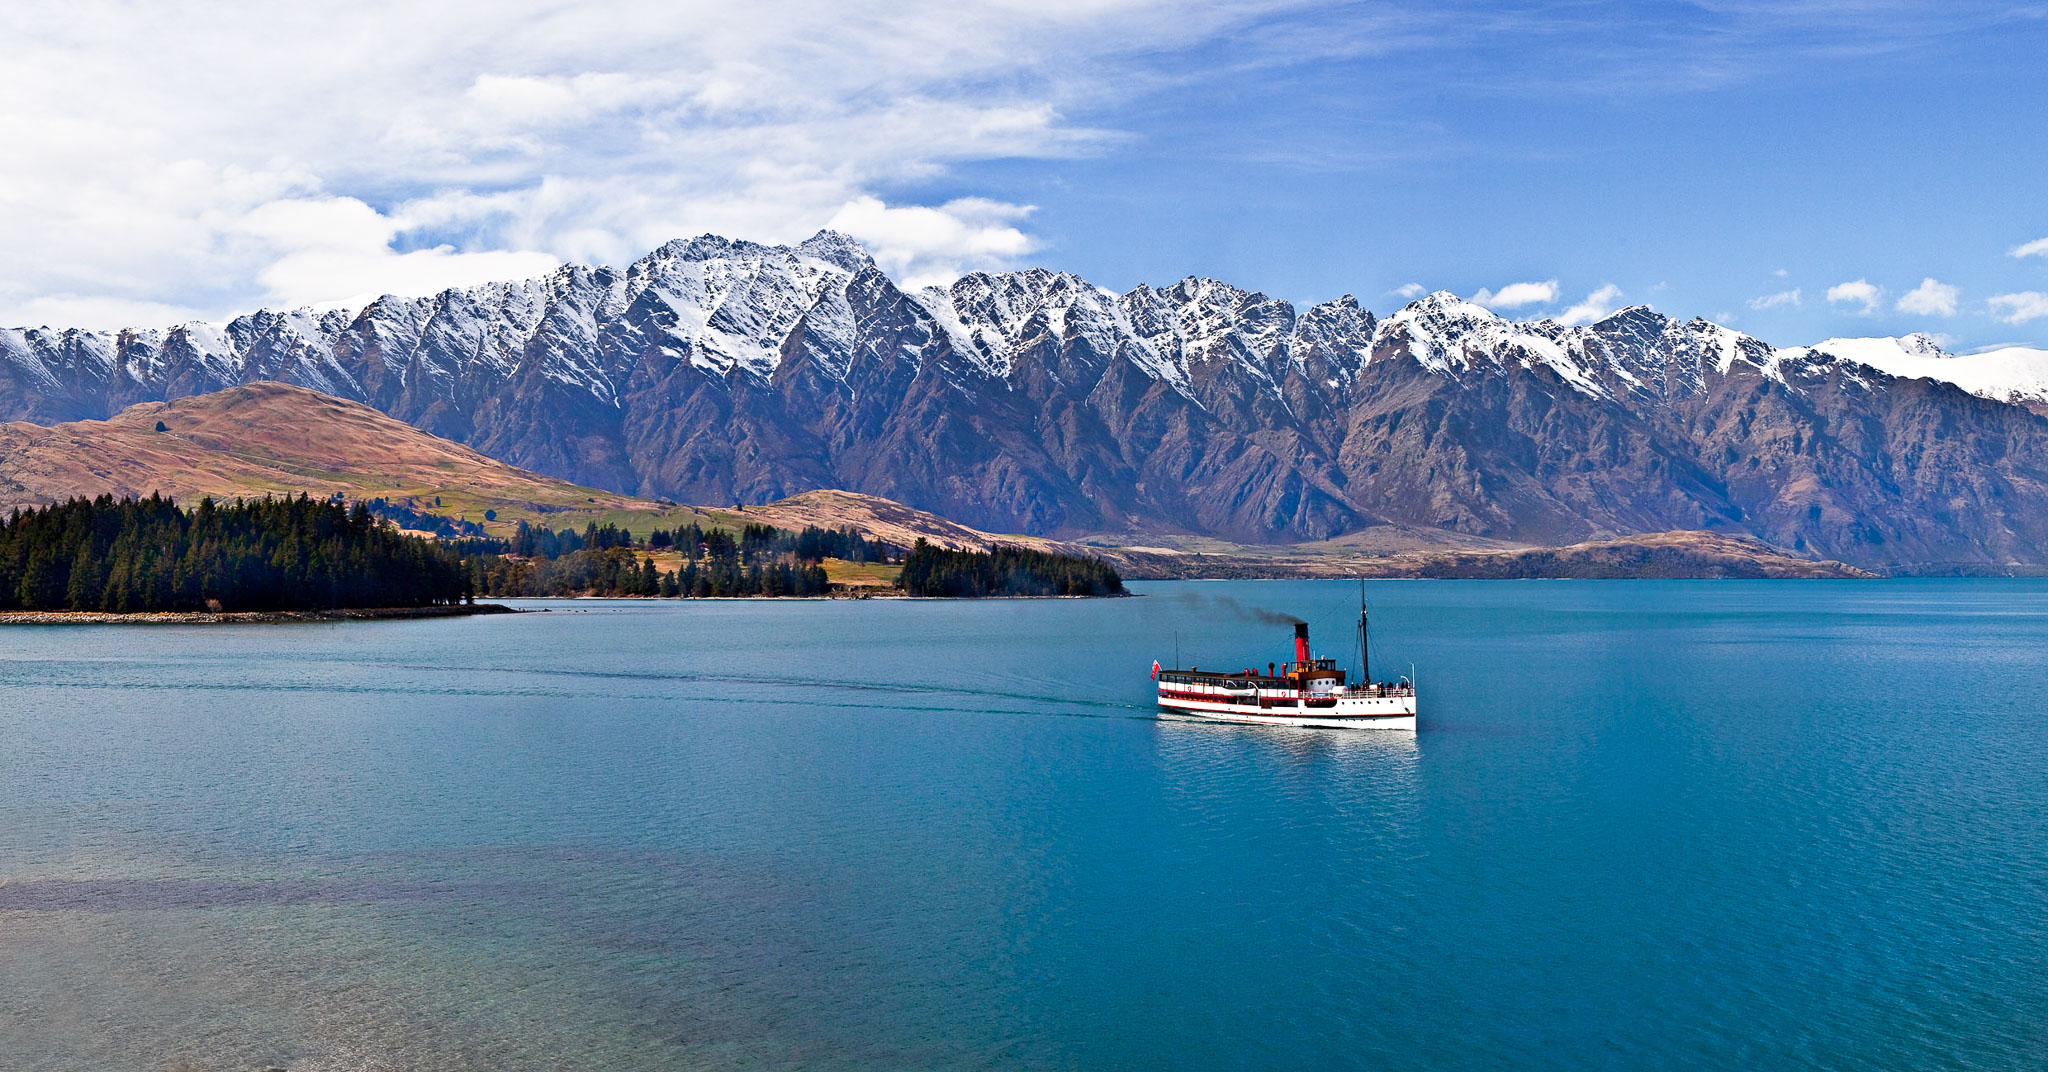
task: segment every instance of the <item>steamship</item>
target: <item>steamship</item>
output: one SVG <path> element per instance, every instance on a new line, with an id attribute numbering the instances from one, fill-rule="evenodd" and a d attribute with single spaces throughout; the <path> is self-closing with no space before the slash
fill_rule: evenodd
<path id="1" fill-rule="evenodd" d="M 1416 693 L 1412 676 L 1389 682 L 1370 680 L 1366 608 L 1362 605 L 1358 623 L 1363 681 L 1347 684 L 1347 671 L 1337 667 L 1333 659 L 1312 657 L 1305 622 L 1294 626 L 1294 661 L 1280 664 L 1269 663 L 1263 675 L 1255 667 L 1233 672 L 1161 669 L 1156 660 L 1153 666 L 1159 707 L 1176 715 L 1225 722 L 1305 727 L 1415 730 L 1417 714 Z"/>

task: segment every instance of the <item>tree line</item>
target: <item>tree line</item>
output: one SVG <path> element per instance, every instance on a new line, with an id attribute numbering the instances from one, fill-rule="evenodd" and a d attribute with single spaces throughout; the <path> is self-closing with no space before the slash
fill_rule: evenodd
<path id="1" fill-rule="evenodd" d="M 644 540 L 616 524 L 589 522 L 581 533 L 569 528 L 553 531 L 520 520 L 512 537 L 502 542 L 502 552 L 529 558 L 556 558 L 578 551 L 628 547 L 655 551 L 676 550 L 692 561 L 737 557 L 748 563 L 783 555 L 814 563 L 829 558 L 868 563 L 900 562 L 905 550 L 887 542 L 870 539 L 851 528 L 827 529 L 812 525 L 794 532 L 759 523 L 746 523 L 737 533 L 703 527 L 695 523 L 673 529 L 653 528 Z"/>
<path id="2" fill-rule="evenodd" d="M 940 597 L 1038 596 L 1105 596 L 1126 594 L 1119 573 L 1109 565 L 1092 558 L 1004 546 L 991 547 L 987 552 L 936 548 L 920 538 L 905 559 L 898 584 L 909 595 Z"/>
<path id="3" fill-rule="evenodd" d="M 829 530 L 813 526 L 795 532 L 753 522 L 734 532 L 691 525 L 672 530 L 654 529 L 643 542 L 623 529 L 591 523 L 581 535 L 567 529 L 552 533 L 520 524 L 505 545 L 510 554 L 478 553 L 473 583 L 480 594 L 495 596 L 648 596 L 694 598 L 748 596 L 808 596 L 829 594 L 831 586 L 821 562 L 827 558 L 903 565 L 898 586 L 908 594 L 943 597 L 1030 596 L 1097 596 L 1126 594 L 1119 573 L 1097 559 L 1010 547 L 991 547 L 988 551 L 944 550 L 920 540 L 907 552 L 887 542 L 872 540 L 850 529 Z M 663 571 L 640 552 L 673 549 L 681 555 L 678 568 Z M 479 552 L 490 552 L 483 541 L 464 541 Z"/>
<path id="4" fill-rule="evenodd" d="M 401 533 L 372 504 L 306 497 L 217 502 L 207 497 L 188 510 L 157 494 L 144 499 L 81 498 L 39 509 L 17 510 L 0 522 L 0 610 L 157 611 L 271 611 L 420 606 L 459 603 L 477 596 L 624 596 L 685 598 L 825 595 L 832 588 L 822 563 L 826 558 L 902 564 L 901 589 L 912 595 L 965 597 L 1123 594 L 1121 579 L 1111 567 L 1093 559 L 1003 547 L 982 551 L 944 551 L 921 540 L 908 551 L 846 529 L 783 530 L 752 522 L 735 532 L 690 526 L 653 532 L 644 540 L 613 524 L 550 532 L 521 522 L 510 538 L 425 539 Z M 650 555 L 673 549 L 678 566 L 660 570 Z"/>
<path id="5" fill-rule="evenodd" d="M 811 596 L 828 594 L 831 585 L 822 564 L 788 558 L 743 562 L 737 554 L 704 556 L 665 572 L 632 547 L 580 548 L 552 558 L 481 555 L 471 559 L 475 586 L 483 595 L 510 597 L 576 596 L 701 598 L 748 596 Z"/>
<path id="6" fill-rule="evenodd" d="M 811 596 L 828 594 L 831 586 L 821 562 L 827 557 L 866 562 L 900 560 L 903 550 L 846 528 L 830 530 L 811 525 L 797 532 L 749 522 L 736 532 L 705 528 L 695 523 L 673 529 L 652 529 L 644 539 L 614 524 L 588 523 L 581 533 L 571 529 L 550 531 L 520 520 L 509 540 L 462 540 L 461 551 L 471 559 L 474 584 L 481 594 L 506 597 L 579 595 L 696 598 L 748 596 Z M 643 552 L 676 551 L 682 560 L 675 569 L 661 570 Z"/>
<path id="7" fill-rule="evenodd" d="M 78 498 L 44 508 L 15 511 L 0 523 L 0 609 L 98 611 L 270 611 L 419 606 L 456 603 L 473 596 L 472 572 L 454 547 L 400 534 L 375 517 L 367 507 L 302 497 L 218 502 L 205 497 L 190 511 L 155 493 L 146 499 Z"/>
<path id="8" fill-rule="evenodd" d="M 403 528 L 427 533 L 446 538 L 469 537 L 485 537 L 485 531 L 480 523 L 460 518 L 453 518 L 391 502 L 382 496 L 367 501 L 366 505 L 373 516 L 391 520 Z M 486 511 L 487 520 L 495 520 L 495 511 Z M 338 493 L 333 501 L 340 502 L 342 497 Z M 441 501 L 436 497 L 434 505 L 439 506 Z"/>

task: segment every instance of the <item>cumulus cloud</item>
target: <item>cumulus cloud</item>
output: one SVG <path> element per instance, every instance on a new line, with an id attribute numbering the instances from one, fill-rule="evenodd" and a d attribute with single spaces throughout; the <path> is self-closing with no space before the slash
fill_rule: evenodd
<path id="1" fill-rule="evenodd" d="M 1875 313 L 1882 301 L 1882 289 L 1864 279 L 1858 279 L 1853 281 L 1841 283 L 1829 288 L 1825 296 L 1830 304 L 1861 304 L 1860 314 L 1867 315 Z"/>
<path id="2" fill-rule="evenodd" d="M 1605 318 L 1617 309 L 1617 300 L 1624 294 L 1617 285 L 1606 284 L 1592 292 L 1582 301 L 1568 308 L 1558 319 L 1565 324 L 1579 324 L 1592 323 Z"/>
<path id="3" fill-rule="evenodd" d="M 1426 288 L 1421 283 L 1409 282 L 1388 292 L 1388 294 L 1411 300 L 1425 293 Z"/>
<path id="4" fill-rule="evenodd" d="M 2034 256 L 2048 256 L 2048 236 L 2020 245 L 2009 252 L 2010 257 L 2019 258 Z"/>
<path id="5" fill-rule="evenodd" d="M 1036 241 L 1013 225 L 1033 212 L 1033 207 L 977 198 L 958 199 L 934 208 L 921 206 L 891 207 L 875 197 L 859 197 L 845 205 L 827 221 L 829 227 L 852 236 L 875 250 L 878 264 L 911 287 L 949 284 L 971 268 L 1011 263 L 1038 248 Z"/>
<path id="6" fill-rule="evenodd" d="M 7 324 L 19 327 L 48 327 L 55 328 L 84 327 L 111 330 L 134 325 L 166 326 L 195 319 L 193 310 L 188 307 L 157 302 L 91 295 L 54 294 L 34 297 L 14 305 Z"/>
<path id="7" fill-rule="evenodd" d="M 425 295 L 451 287 L 544 274 L 559 264 L 556 257 L 537 251 L 484 251 L 464 253 L 447 244 L 398 253 L 391 245 L 406 225 L 353 197 L 315 197 L 271 200 L 226 225 L 225 233 L 259 243 L 269 255 L 255 277 L 264 287 L 263 300 L 271 305 L 360 305 L 384 294 Z"/>
<path id="8" fill-rule="evenodd" d="M 1746 304 L 1752 309 L 1761 310 L 1788 306 L 1796 308 L 1802 306 L 1802 290 L 1796 287 L 1792 289 L 1749 299 Z"/>
<path id="9" fill-rule="evenodd" d="M 1432 51 L 1466 72 L 1478 46 L 1550 59 L 1510 77 L 1522 88 L 1718 85 L 1819 49 L 1856 56 L 2007 19 L 2006 11 L 1903 13 L 1897 4 L 1846 21 L 1825 6 L 1735 5 L 1717 13 L 1716 34 L 1650 32 L 1613 17 L 1496 18 L 1481 5 L 1345 5 L 1299 0 L 1082 0 L 849 4 L 820 0 L 585 0 L 314 0 L 285 4 L 240 0 L 73 0 L 0 5 L 0 145 L 0 325 L 58 313 L 158 320 L 230 314 L 261 302 L 323 302 L 387 290 L 424 289 L 571 260 L 617 263 L 670 239 L 709 231 L 764 241 L 796 242 L 836 219 L 863 232 L 881 263 L 913 280 L 960 268 L 1001 267 L 1036 244 L 1026 206 L 969 198 L 974 164 L 1094 154 L 1143 134 L 1098 126 L 1141 95 L 1290 64 Z M 1557 300 L 1527 283 L 1488 297 L 1503 309 Z M 1435 79 L 1425 65 L 1381 65 L 1416 90 Z"/>
<path id="10" fill-rule="evenodd" d="M 1483 288 L 1470 298 L 1473 303 L 1493 309 L 1511 309 L 1553 303 L 1557 298 L 1559 289 L 1557 280 L 1553 279 L 1542 282 L 1520 282 L 1508 284 L 1495 291 Z"/>
<path id="11" fill-rule="evenodd" d="M 1987 300 L 1994 316 L 2007 323 L 2019 324 L 2048 316 L 2048 292 L 2027 291 L 1994 296 Z"/>
<path id="12" fill-rule="evenodd" d="M 1919 286 L 1900 297 L 1895 306 L 1897 310 L 1915 315 L 1948 317 L 1956 314 L 1959 295 L 1959 287 L 1940 283 L 1932 277 L 1926 277 Z"/>
<path id="13" fill-rule="evenodd" d="M 551 0 L 265 4 L 241 0 L 83 1 L 0 7 L 0 38 L 9 42 L 0 87 L 0 324 L 67 310 L 102 318 L 222 316 L 261 303 L 313 303 L 539 271 L 565 260 L 617 263 L 671 239 L 710 231 L 764 241 L 795 242 L 834 222 L 863 240 L 890 271 L 925 280 L 964 268 L 1003 267 L 1034 247 L 1025 206 L 973 198 L 919 199 L 963 164 L 1000 159 L 1056 159 L 1098 151 L 1125 136 L 1075 119 L 1159 84 L 1155 60 L 1253 27 L 1288 0 L 1257 0 L 1187 9 L 1164 0 L 974 5 L 915 0 L 879 7 L 796 0 L 734 5 L 702 1 L 591 0 L 570 10 Z"/>

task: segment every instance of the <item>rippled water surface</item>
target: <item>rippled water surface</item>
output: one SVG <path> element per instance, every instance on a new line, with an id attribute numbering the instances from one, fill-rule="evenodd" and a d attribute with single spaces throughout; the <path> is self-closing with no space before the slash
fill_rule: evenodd
<path id="1" fill-rule="evenodd" d="M 1287 657 L 1285 631 L 1250 620 L 1255 607 L 1309 617 L 1326 653 L 1346 657 L 1355 586 L 1317 582 L 1138 584 L 1144 598 L 1105 601 L 566 603 L 543 615 L 346 625 L 7 629 L 0 643 L 0 1069 L 82 1069 L 1259 1068 L 2041 1068 L 2048 1063 L 2048 584 L 2021 582 L 1717 583 L 1426 582 L 1373 585 L 1376 669 L 1418 669 L 1424 728 L 1415 735 L 1235 728 L 1154 720 L 1146 671 L 1158 657 L 1225 669 Z"/>

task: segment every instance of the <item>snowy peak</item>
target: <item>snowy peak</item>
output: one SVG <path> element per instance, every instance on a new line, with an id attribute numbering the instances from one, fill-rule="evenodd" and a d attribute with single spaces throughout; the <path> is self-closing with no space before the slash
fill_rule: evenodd
<path id="1" fill-rule="evenodd" d="M 1552 320 L 1514 321 L 1441 290 L 1417 300 L 1382 321 L 1376 346 L 1405 353 L 1430 370 L 1455 379 L 1476 371 L 1502 370 L 1512 366 L 1548 369 L 1579 393 L 1597 397 L 1630 398 L 1649 405 L 1671 402 L 1703 391 L 1709 374 L 1728 375 L 1740 366 L 1749 373 L 1781 379 L 1771 346 L 1703 318 L 1681 322 L 1642 304 L 1622 309 L 1588 326 L 1567 327 Z"/>
<path id="2" fill-rule="evenodd" d="M 1581 333 L 1549 321 L 1514 322 L 1448 292 L 1438 291 L 1417 300 L 1381 322 L 1374 349 L 1376 355 L 1387 349 L 1404 352 L 1426 369 L 1456 379 L 1474 372 L 1503 371 L 1511 364 L 1527 369 L 1548 368 L 1580 393 L 1600 397 L 1611 393 L 1586 355 Z"/>
<path id="3" fill-rule="evenodd" d="M 1296 369 L 1328 388 L 1345 385 L 1363 369 L 1370 359 L 1373 337 L 1378 323 L 1371 313 L 1363 309 L 1354 296 L 1347 294 L 1340 298 L 1311 307 L 1296 320 L 1290 347 L 1290 362 Z"/>
<path id="4" fill-rule="evenodd" d="M 1183 379 L 1191 378 L 1197 368 L 1234 367 L 1271 385 L 1287 361 L 1286 343 L 1295 322 L 1292 305 L 1213 280 L 1191 276 L 1161 291 L 1142 285 L 1117 300 L 1141 340 Z"/>
<path id="5" fill-rule="evenodd" d="M 825 229 L 795 247 L 799 255 L 824 261 L 854 274 L 875 266 L 867 249 L 855 239 L 841 232 Z"/>
<path id="6" fill-rule="evenodd" d="M 1578 331 L 1589 339 L 1589 349 L 1636 393 L 1667 401 L 1687 397 L 1704 389 L 1708 372 L 1727 376 L 1740 364 L 1750 373 L 1777 378 L 1770 347 L 1748 336 L 1699 317 L 1683 322 L 1663 315 L 1646 306 L 1632 306 Z"/>
<path id="7" fill-rule="evenodd" d="M 1925 333 L 1898 339 L 1842 339 L 1782 350 L 1706 320 L 1679 321 L 1638 304 L 1585 327 L 1511 319 L 1445 290 L 1429 293 L 1380 320 L 1349 295 L 1301 310 L 1287 301 L 1199 275 L 1118 294 L 1073 274 L 1042 269 L 972 273 L 947 286 L 906 295 L 888 280 L 859 241 L 827 229 L 789 247 L 705 235 L 670 241 L 621 269 L 568 264 L 540 278 L 452 289 L 427 298 L 382 297 L 356 313 L 263 310 L 220 323 L 114 333 L 31 329 L 0 332 L 0 364 L 41 390 L 119 387 L 122 398 L 278 378 L 361 401 L 400 391 L 449 400 L 536 376 L 607 407 L 621 408 L 630 380 L 649 363 L 765 385 L 793 360 L 850 390 L 857 368 L 936 367 L 944 381 L 966 391 L 1017 389 L 1020 375 L 1079 385 L 1133 372 L 1168 387 L 1220 419 L 1262 397 L 1299 417 L 1307 405 L 1346 407 L 1355 382 L 1374 361 L 1401 357 L 1453 382 L 1520 369 L 1553 375 L 1577 394 L 1653 407 L 1699 394 L 1713 375 L 1759 375 L 1798 385 L 1839 359 L 1900 376 L 1930 376 L 2001 401 L 2048 402 L 2048 358 L 2025 348 L 1953 357 Z"/>
<path id="8" fill-rule="evenodd" d="M 1907 353 L 1925 357 L 1937 357 L 1950 356 L 1945 353 L 1932 335 L 1923 332 L 1910 334 L 1898 340 L 1901 350 Z"/>
<path id="9" fill-rule="evenodd" d="M 712 374 L 723 375 L 735 369 L 765 379 L 780 365 L 784 342 L 829 295 L 840 295 L 857 274 L 874 266 L 863 249 L 843 235 L 825 230 L 796 247 L 766 246 L 708 235 L 665 245 L 633 264 L 627 271 L 626 295 L 672 355 Z"/>
<path id="10" fill-rule="evenodd" d="M 1008 379 L 1019 371 L 1027 354 L 1050 350 L 1083 367 L 1099 367 L 1106 361 L 1121 358 L 1132 362 L 1155 378 L 1185 382 L 1175 369 L 1144 343 L 1117 296 L 1071 273 L 1033 269 L 1002 273 L 971 272 L 946 289 L 931 288 L 922 295 L 929 310 L 955 336 L 955 347 L 971 355 L 974 365 L 993 376 Z"/>
<path id="11" fill-rule="evenodd" d="M 757 502 L 824 486 L 885 495 L 996 531 L 1074 534 L 1163 530 L 1254 542 L 1322 539 L 1387 523 L 1509 541 L 1572 542 L 1604 533 L 1707 529 L 1748 532 L 1788 548 L 1867 561 L 2048 565 L 2048 438 L 2028 412 L 1894 377 L 1928 375 L 2048 414 L 2048 353 L 2017 349 L 1953 357 L 1931 337 L 1837 341 L 1782 351 L 1721 325 L 1631 306 L 1586 326 L 1512 320 L 1448 292 L 1432 293 L 1379 320 L 1350 295 L 1307 307 L 1202 276 L 1117 293 L 1073 274 L 1040 269 L 970 274 L 945 287 L 905 294 L 849 237 L 825 231 L 791 247 L 700 236 L 671 242 L 620 268 L 569 265 L 535 278 L 378 300 L 351 314 L 289 309 L 143 331 L 0 330 L 0 416 L 50 422 L 105 417 L 125 407 L 273 378 L 341 395 L 510 463 L 590 485 L 698 502 Z"/>
<path id="12" fill-rule="evenodd" d="M 1945 352 L 1931 335 L 1918 333 L 1900 338 L 1835 338 L 1807 347 L 1786 348 L 1777 352 L 1786 360 L 1815 360 L 1826 357 L 1854 362 L 1898 378 L 1924 378 L 1949 383 L 1969 393 L 2003 402 L 2039 407 L 2048 405 L 2048 350 L 2009 346 L 1961 356 Z"/>

